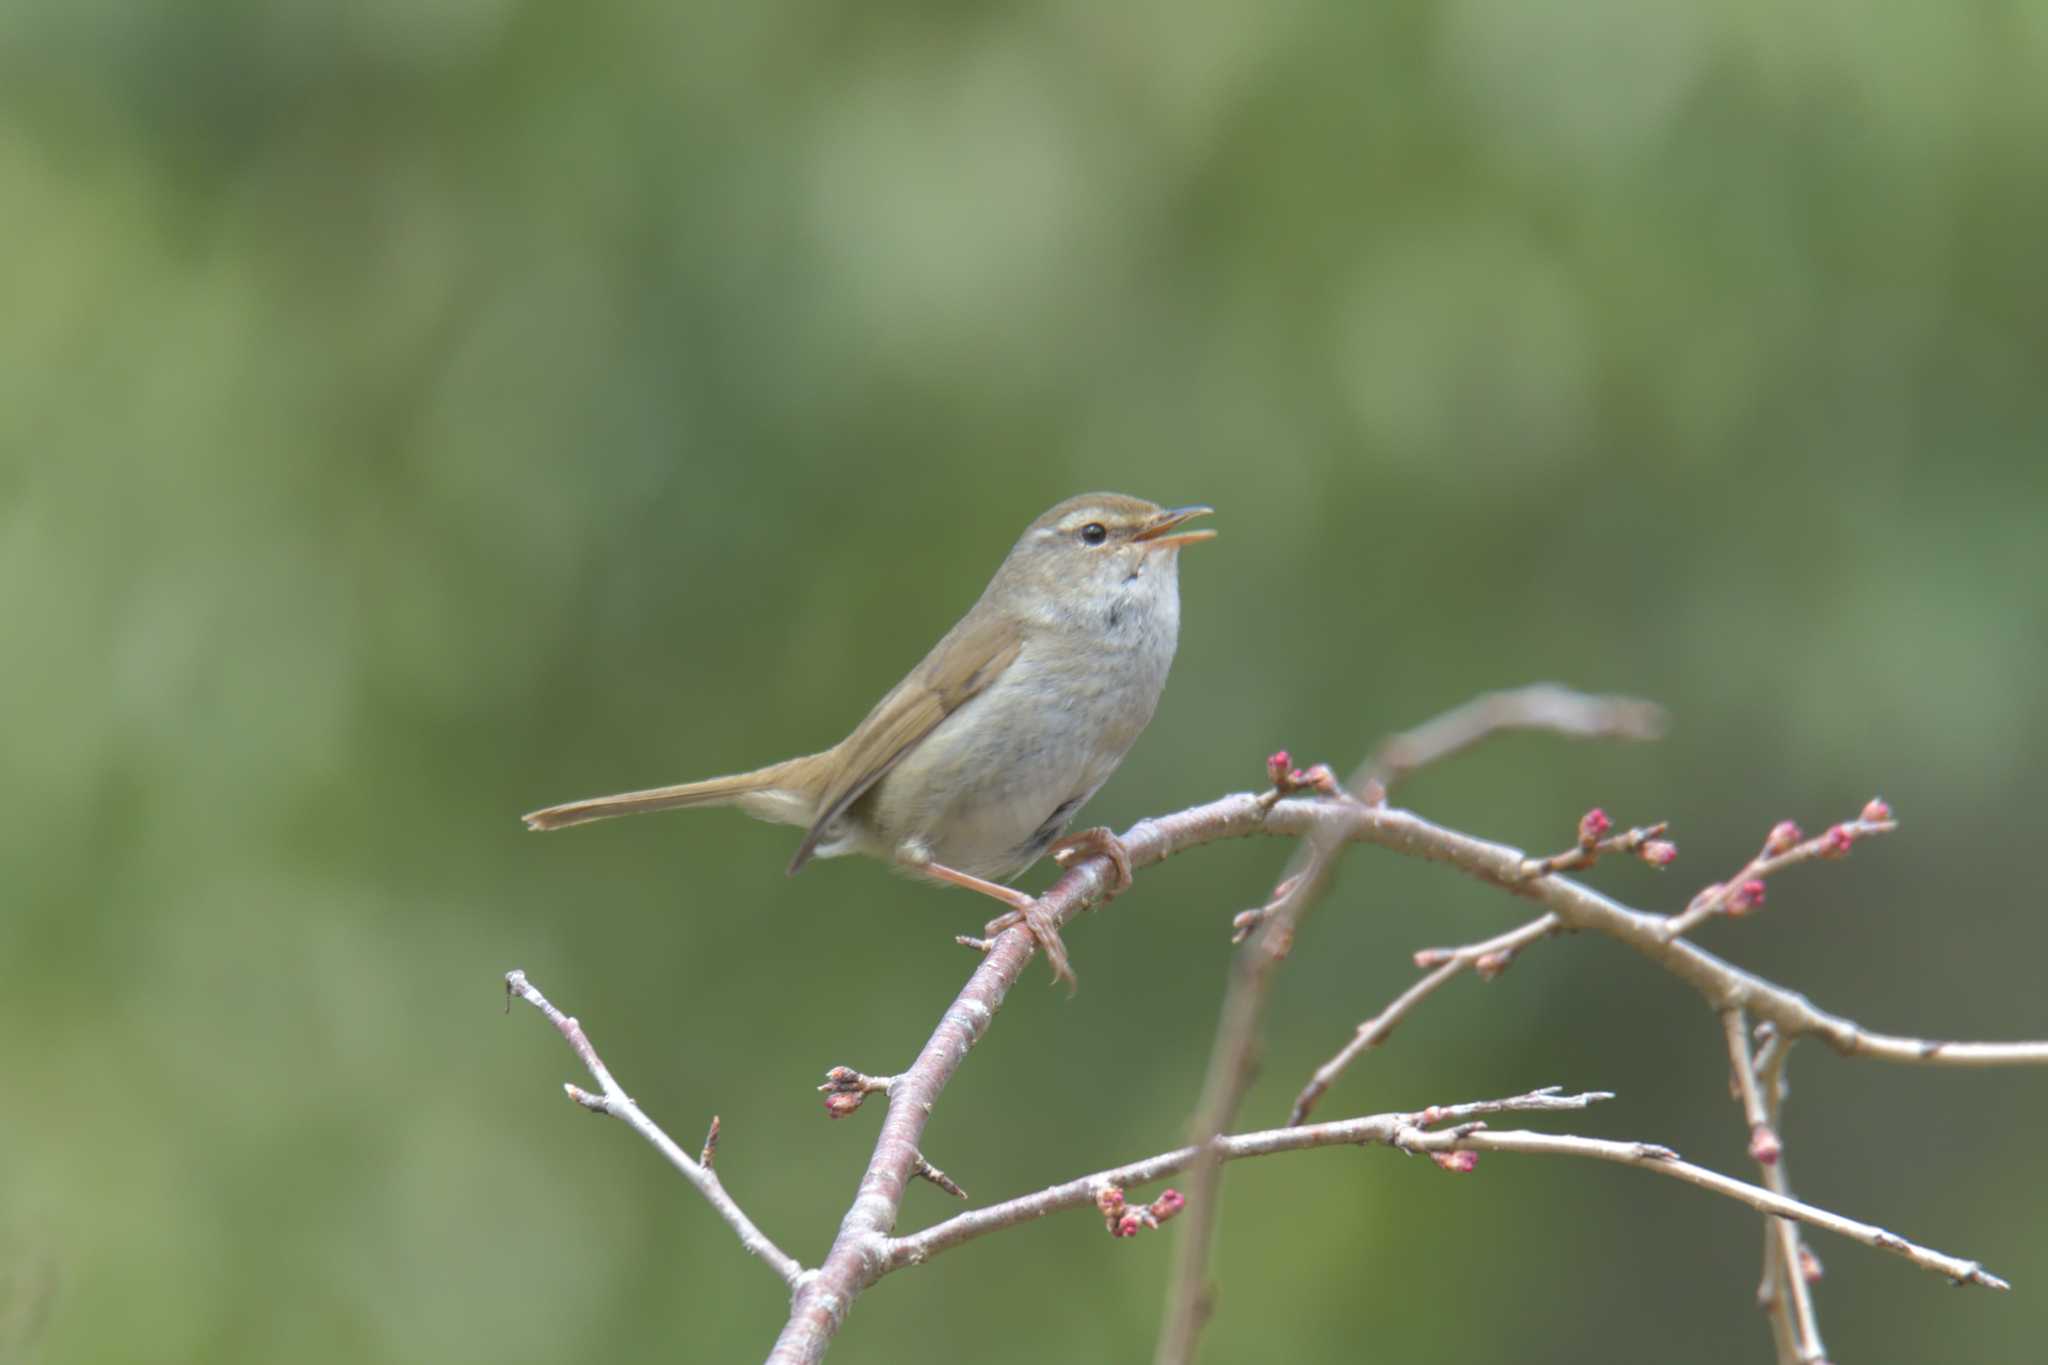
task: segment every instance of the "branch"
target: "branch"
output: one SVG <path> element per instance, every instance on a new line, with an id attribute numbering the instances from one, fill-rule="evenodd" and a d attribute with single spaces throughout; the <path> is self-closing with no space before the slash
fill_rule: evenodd
<path id="1" fill-rule="evenodd" d="M 1720 914 L 1742 916 L 1763 905 L 1766 879 L 1780 870 L 1816 859 L 1837 859 L 1846 857 L 1857 840 L 1893 831 L 1898 827 L 1889 807 L 1881 798 L 1873 798 L 1865 807 L 1859 819 L 1834 825 L 1820 836 L 1802 840 L 1800 828 L 1789 819 L 1774 826 L 1760 852 L 1731 879 L 1702 889 L 1684 911 L 1666 920 L 1663 931 L 1668 938 L 1681 936 L 1707 919 Z"/>
<path id="2" fill-rule="evenodd" d="M 1601 933 L 1632 948 L 1695 989 L 1716 1010 L 1739 1007 L 1772 1024 L 1785 1039 L 1814 1035 L 1843 1055 L 1910 1064 L 1979 1067 L 2048 1064 L 2048 1041 L 2004 1042 L 1937 1041 L 1873 1032 L 1845 1017 L 1822 1010 L 1802 995 L 1743 970 L 1683 939 L 1666 937 L 1668 917 L 1634 910 L 1583 884 L 1561 876 L 1524 877 L 1526 857 L 1520 850 L 1454 831 L 1397 808 L 1290 799 L 1274 803 L 1257 822 L 1257 832 L 1298 836 L 1333 828 L 1345 838 L 1449 865 L 1481 881 L 1533 901 L 1556 915 L 1565 929 Z M 1257 799 L 1238 795 L 1186 813 L 1209 811 L 1223 823 L 1251 822 L 1236 804 Z"/>
<path id="3" fill-rule="evenodd" d="M 1525 1131 L 1492 1131 L 1472 1118 L 1485 1113 L 1580 1110 L 1611 1096 L 1603 1092 L 1563 1096 L 1553 1087 L 1513 1098 L 1217 1137 L 1205 1147 L 1192 1145 L 1071 1180 L 1019 1198 L 957 1215 L 915 1234 L 888 1241 L 884 1272 L 911 1266 L 984 1235 L 1068 1209 L 1094 1205 L 1101 1190 L 1151 1183 L 1191 1169 L 1206 1156 L 1220 1162 L 1330 1146 L 1379 1144 L 1429 1154 L 1504 1152 L 1589 1158 L 1651 1170 L 1727 1197 L 1779 1218 L 1796 1219 L 1902 1257 L 1923 1269 L 1966 1283 L 2004 1290 L 2010 1285 L 1970 1261 L 1926 1248 L 1881 1229 L 1686 1162 L 1667 1148 L 1654 1144 Z M 1453 1163 L 1453 1169 L 1471 1169 L 1467 1163 Z"/>
<path id="4" fill-rule="evenodd" d="M 1559 685 L 1545 683 L 1483 695 L 1404 732 L 1388 737 L 1353 779 L 1352 790 L 1363 793 L 1367 784 L 1375 781 L 1389 791 L 1420 768 L 1449 757 L 1493 735 L 1510 730 L 1542 730 L 1568 738 L 1648 741 L 1662 738 L 1666 715 L 1657 704 L 1629 697 L 1587 695 Z"/>
<path id="5" fill-rule="evenodd" d="M 1560 931 L 1561 923 L 1555 915 L 1547 913 L 1518 928 L 1490 939 L 1451 950 L 1433 949 L 1416 953 L 1417 965 L 1434 968 L 1372 1018 L 1358 1025 L 1355 1035 L 1338 1053 L 1316 1070 L 1295 1101 L 1287 1121 L 1290 1126 L 1304 1123 L 1314 1106 L 1347 1067 L 1366 1050 L 1380 1045 L 1415 1007 L 1466 969 L 1475 967 L 1486 980 L 1498 975 L 1524 947 Z"/>
<path id="6" fill-rule="evenodd" d="M 1546 730 L 1576 737 L 1658 738 L 1664 729 L 1662 708 L 1636 699 L 1588 696 L 1553 684 L 1485 695 L 1386 740 L 1351 778 L 1336 804 L 1380 806 L 1393 786 L 1422 767 L 1448 757 L 1498 732 L 1514 729 Z M 1190 1137 L 1199 1148 L 1230 1127 L 1255 1068 L 1259 1029 L 1275 968 L 1291 947 L 1299 923 L 1327 889 L 1345 836 L 1340 828 L 1312 830 L 1307 846 L 1297 854 L 1273 901 L 1261 911 L 1237 918 L 1240 939 L 1256 923 L 1257 939 L 1235 960 L 1201 1096 L 1190 1123 Z M 1198 1164 L 1190 1183 L 1190 1213 L 1180 1240 L 1155 1361 L 1160 1365 L 1187 1365 L 1208 1312 L 1207 1262 L 1219 1208 L 1220 1172 L 1215 1161 Z M 1276 799 L 1294 788 L 1326 786 L 1326 768 L 1295 774 L 1284 751 L 1268 759 Z"/>
<path id="7" fill-rule="evenodd" d="M 1786 1219 L 1766 1218 L 1765 1288 L 1769 1290 L 1761 1305 L 1772 1317 L 1772 1332 L 1780 1354 L 1795 1365 L 1809 1365 L 1826 1360 L 1810 1288 L 1802 1269 L 1805 1258 L 1797 1227 Z M 1759 1166 L 1770 1191 L 1788 1197 L 1791 1192 L 1770 1105 L 1765 1101 L 1750 1043 L 1746 1017 L 1740 1009 L 1723 1010 L 1721 1017 L 1734 1088 L 1750 1132 L 1749 1153 Z"/>
<path id="8" fill-rule="evenodd" d="M 523 971 L 513 970 L 504 977 L 508 997 L 516 995 L 540 1011 L 561 1034 L 602 1089 L 595 1095 L 570 1083 L 563 1086 L 569 1098 L 586 1109 L 622 1120 L 663 1155 L 704 1197 L 737 1234 L 744 1250 L 764 1261 L 794 1291 L 807 1275 L 799 1263 L 782 1251 L 753 1223 L 726 1190 L 712 1166 L 718 1135 L 718 1121 L 714 1119 L 700 1161 L 692 1160 L 622 1089 L 598 1055 L 576 1019 L 561 1012 L 527 978 Z"/>
<path id="9" fill-rule="evenodd" d="M 1171 814 L 1141 820 L 1120 836 L 1133 868 L 1147 867 L 1194 846 L 1260 834 L 1300 838 L 1320 832 L 1338 841 L 1370 843 L 1447 865 L 1544 906 L 1568 929 L 1597 931 L 1628 944 L 1697 989 L 1717 1009 L 1734 1003 L 1773 1023 L 1785 1037 L 1817 1035 L 1844 1054 L 1905 1063 L 1974 1066 L 2048 1064 L 2048 1042 L 2004 1043 L 1938 1042 L 1873 1033 L 1814 1006 L 1803 996 L 1736 968 L 1685 940 L 1666 940 L 1661 931 L 1666 917 L 1636 912 L 1564 876 L 1524 877 L 1521 851 L 1443 828 L 1406 811 L 1352 801 L 1237 793 Z M 822 1265 L 802 1286 L 772 1360 L 782 1365 L 820 1360 L 856 1296 L 884 1273 L 881 1255 L 915 1167 L 917 1144 L 937 1097 L 986 1028 L 1037 947 L 1032 934 L 1018 926 L 998 935 L 910 1069 L 892 1080 L 887 1117 L 853 1205 Z M 1108 857 L 1078 859 L 1038 901 L 1060 927 L 1114 888 L 1115 875 Z"/>

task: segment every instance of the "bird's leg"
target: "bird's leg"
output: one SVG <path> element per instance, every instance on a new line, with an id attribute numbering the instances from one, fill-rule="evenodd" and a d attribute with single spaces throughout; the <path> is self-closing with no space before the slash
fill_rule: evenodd
<path id="1" fill-rule="evenodd" d="M 1105 903 L 1132 885 L 1133 873 L 1128 850 L 1115 833 L 1107 826 L 1098 826 L 1070 834 L 1053 843 L 1048 851 L 1064 870 L 1076 862 L 1091 856 L 1105 856 L 1113 865 L 1115 880 L 1102 898 Z"/>
<path id="2" fill-rule="evenodd" d="M 991 935 L 1020 921 L 1027 925 L 1045 952 L 1056 981 L 1064 979 L 1072 985 L 1077 984 L 1064 945 L 1052 916 L 1041 908 L 1036 899 L 1023 892 L 929 861 L 918 865 L 917 870 L 928 877 L 987 895 L 1012 907 L 1012 914 L 991 922 L 988 931 Z"/>
<path id="3" fill-rule="evenodd" d="M 1048 850 L 1063 869 L 1085 858 L 1099 855 L 1107 858 L 1113 865 L 1114 880 L 1099 903 L 1105 903 L 1132 885 L 1133 875 L 1128 850 L 1112 830 L 1105 826 L 1080 831 L 1058 840 Z M 1015 925 L 1024 918 L 1020 912 L 1013 911 L 990 922 L 983 931 L 992 937 Z"/>

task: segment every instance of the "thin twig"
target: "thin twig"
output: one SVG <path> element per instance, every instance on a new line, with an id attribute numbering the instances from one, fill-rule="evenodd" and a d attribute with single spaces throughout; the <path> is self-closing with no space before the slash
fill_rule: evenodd
<path id="1" fill-rule="evenodd" d="M 1613 854 L 1634 854 L 1644 851 L 1668 831 L 1668 822 L 1658 822 L 1595 840 L 1586 840 L 1572 848 L 1549 856 L 1525 861 L 1521 874 L 1526 878 L 1542 877 L 1565 871 L 1581 870 L 1592 867 L 1601 856 Z M 1666 850 L 1670 845 L 1659 845 Z"/>
<path id="2" fill-rule="evenodd" d="M 1576 737 L 1658 738 L 1664 729 L 1662 709 L 1637 699 L 1589 696 L 1552 684 L 1485 695 L 1386 740 L 1345 784 L 1350 799 L 1323 803 L 1335 808 L 1376 808 L 1405 777 L 1504 730 L 1544 730 Z M 1257 936 L 1235 961 L 1221 1010 L 1204 1086 L 1190 1123 L 1189 1137 L 1200 1148 L 1231 1126 L 1256 1068 L 1259 1028 L 1277 965 L 1290 949 L 1301 920 L 1327 891 L 1345 835 L 1339 827 L 1315 829 L 1292 860 L 1280 895 L 1261 913 Z M 1180 1237 L 1154 1365 L 1188 1365 L 1209 1310 L 1208 1259 L 1220 1206 L 1220 1166 L 1205 1160 L 1191 1173 L 1188 1214 Z M 1272 763 L 1277 788 L 1286 765 L 1277 754 Z"/>
<path id="3" fill-rule="evenodd" d="M 1840 1054 L 1906 1064 L 1976 1067 L 2048 1065 L 2048 1040 L 2017 1042 L 1962 1042 L 1923 1039 L 1872 1032 L 1853 1021 L 1817 1007 L 1803 995 L 1738 968 L 1685 939 L 1665 938 L 1665 916 L 1634 910 L 1589 887 L 1560 875 L 1525 880 L 1519 873 L 1527 858 L 1520 850 L 1454 831 L 1394 807 L 1286 799 L 1258 812 L 1253 797 L 1239 795 L 1208 807 L 1224 824 L 1256 818 L 1261 833 L 1300 835 L 1331 826 L 1341 831 L 1343 837 L 1448 865 L 1477 879 L 1533 901 L 1556 914 L 1566 929 L 1599 933 L 1627 945 L 1694 988 L 1715 1010 L 1739 1005 L 1756 1018 L 1769 1021 L 1785 1038 L 1818 1037 Z"/>
<path id="4" fill-rule="evenodd" d="M 1722 914 L 1740 914 L 1761 904 L 1765 880 L 1781 870 L 1817 859 L 1833 859 L 1846 856 L 1854 842 L 1896 830 L 1897 824 L 1881 801 L 1873 800 L 1862 818 L 1832 826 L 1821 835 L 1799 841 L 1797 827 L 1787 822 L 1775 827 L 1762 850 L 1731 878 L 1703 889 L 1684 910 L 1663 922 L 1666 938 L 1681 937 L 1706 920 Z"/>
<path id="5" fill-rule="evenodd" d="M 1335 1081 L 1362 1053 L 1383 1043 L 1399 1023 L 1423 1001 L 1466 969 L 1478 966 L 1482 977 L 1497 975 L 1525 947 L 1560 930 L 1560 923 L 1555 915 L 1547 913 L 1526 924 L 1491 939 L 1450 950 L 1427 950 L 1416 955 L 1418 964 L 1429 963 L 1435 968 L 1408 988 L 1371 1019 L 1358 1025 L 1352 1040 L 1315 1071 L 1294 1102 L 1287 1124 L 1300 1125 Z"/>
<path id="6" fill-rule="evenodd" d="M 1479 696 L 1420 725 L 1387 738 L 1353 781 L 1354 792 L 1375 781 L 1389 791 L 1415 771 L 1451 756 L 1495 734 L 1511 730 L 1541 730 L 1568 738 L 1648 741 L 1662 738 L 1667 720 L 1663 709 L 1654 703 L 1630 697 L 1589 695 L 1557 684 L 1541 683 Z"/>
<path id="7" fill-rule="evenodd" d="M 1493 1131 L 1471 1121 L 1475 1115 L 1502 1112 L 1579 1110 L 1609 1096 L 1601 1092 L 1562 1096 L 1553 1088 L 1506 1100 L 1436 1108 L 1416 1113 L 1386 1114 L 1218 1137 L 1204 1148 L 1191 1145 L 1055 1185 L 1032 1194 L 954 1216 L 914 1234 L 887 1241 L 885 1271 L 920 1264 L 935 1255 L 984 1235 L 1068 1209 L 1093 1205 L 1100 1190 L 1144 1185 L 1187 1171 L 1206 1155 L 1223 1162 L 1329 1146 L 1378 1144 L 1421 1153 L 1492 1152 L 1582 1157 L 1637 1167 L 1675 1178 L 1780 1218 L 1795 1219 L 1897 1255 L 1926 1270 L 1965 1283 L 2003 1290 L 2010 1286 L 1974 1262 L 1922 1247 L 1887 1231 L 1685 1162 L 1665 1147 L 1655 1144 L 1526 1131 Z"/>
<path id="8" fill-rule="evenodd" d="M 1774 1340 L 1790 1340 L 1793 1360 L 1805 1365 L 1826 1360 L 1810 1287 L 1800 1272 L 1800 1237 L 1796 1225 L 1782 1218 L 1766 1217 L 1766 1235 L 1771 1238 L 1769 1260 L 1778 1269 L 1779 1281 L 1767 1311 L 1784 1318 L 1783 1326 L 1773 1325 Z M 1782 1146 L 1758 1080 L 1756 1062 L 1750 1047 L 1748 1023 L 1742 1009 L 1722 1010 L 1721 1019 L 1734 1087 L 1750 1133 L 1749 1150 L 1771 1192 L 1790 1197 L 1789 1183 L 1782 1160 Z"/>
<path id="9" fill-rule="evenodd" d="M 941 1170 L 933 1165 L 920 1154 L 913 1169 L 914 1176 L 925 1180 L 957 1199 L 967 1201 L 970 1197 L 966 1191 Z"/>
<path id="10" fill-rule="evenodd" d="M 704 1162 L 692 1160 L 623 1090 L 598 1055 L 578 1021 L 559 1010 L 527 978 L 523 971 L 513 970 L 505 976 L 505 989 L 535 1007 L 561 1034 L 602 1089 L 596 1095 L 569 1084 L 564 1087 L 571 1099 L 585 1108 L 620 1119 L 660 1152 L 703 1196 L 736 1233 L 744 1250 L 765 1262 L 794 1291 L 807 1275 L 799 1263 L 778 1248 L 750 1219 L 726 1190 L 710 1162 L 718 1133 L 715 1119 L 706 1143 Z"/>

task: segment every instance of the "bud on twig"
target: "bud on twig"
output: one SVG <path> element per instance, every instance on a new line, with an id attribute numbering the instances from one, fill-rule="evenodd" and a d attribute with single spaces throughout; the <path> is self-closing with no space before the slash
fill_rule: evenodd
<path id="1" fill-rule="evenodd" d="M 1676 858 L 1678 851 L 1674 843 L 1664 840 L 1649 840 L 1638 851 L 1638 856 L 1646 863 L 1655 868 L 1661 869 L 1669 865 Z"/>

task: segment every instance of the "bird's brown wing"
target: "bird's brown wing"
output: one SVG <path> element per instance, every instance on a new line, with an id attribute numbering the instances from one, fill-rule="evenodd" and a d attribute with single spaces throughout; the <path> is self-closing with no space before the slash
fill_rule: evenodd
<path id="1" fill-rule="evenodd" d="M 793 875 L 811 858 L 828 825 L 873 786 L 951 714 L 988 687 L 1015 661 L 1023 644 L 1022 634 L 1014 622 L 999 619 L 977 620 L 974 613 L 956 626 L 896 688 L 886 695 L 837 749 L 839 776 L 819 797 L 816 816 L 787 870 Z"/>

